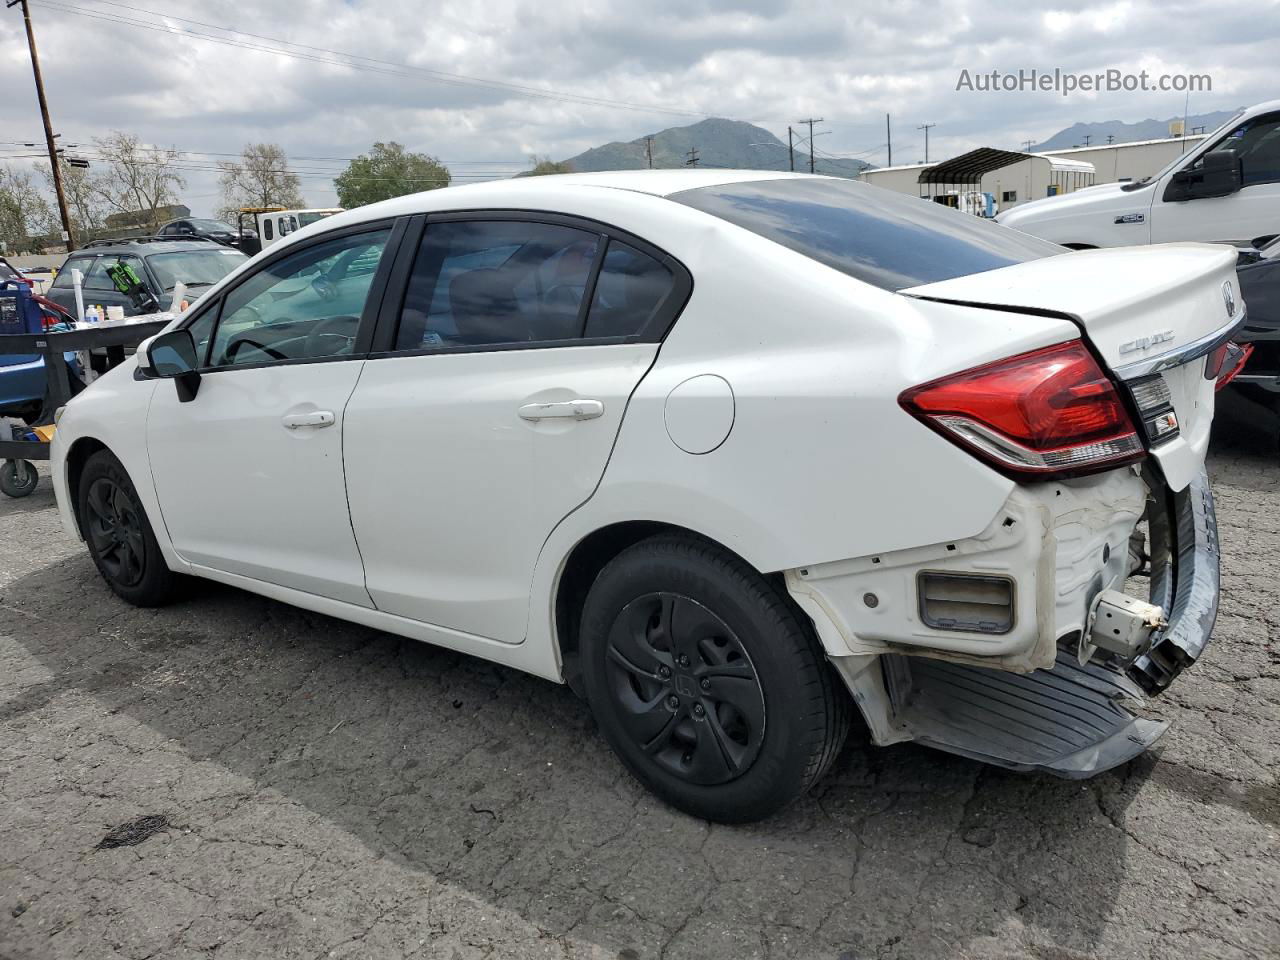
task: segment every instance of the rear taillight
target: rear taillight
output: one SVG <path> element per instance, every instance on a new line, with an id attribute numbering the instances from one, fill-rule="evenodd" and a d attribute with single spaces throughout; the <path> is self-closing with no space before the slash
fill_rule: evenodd
<path id="1" fill-rule="evenodd" d="M 903 391 L 898 401 L 908 411 L 952 441 L 1010 474 L 1041 477 L 1083 474 L 1141 460 L 1144 448 L 1119 393 L 1082 342 L 1076 340 L 997 361 Z"/>
<path id="2" fill-rule="evenodd" d="M 1230 341 L 1212 351 L 1206 358 L 1205 378 L 1216 381 L 1215 390 L 1220 390 L 1232 381 L 1242 369 L 1254 350 L 1252 343 L 1240 344 Z"/>

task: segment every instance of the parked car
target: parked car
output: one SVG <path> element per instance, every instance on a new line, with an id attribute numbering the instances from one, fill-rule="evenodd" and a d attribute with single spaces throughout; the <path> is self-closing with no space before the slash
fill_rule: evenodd
<path id="1" fill-rule="evenodd" d="M 1206 245 L 1075 252 L 938 205 L 843 179 L 765 172 L 689 170 L 563 175 L 436 190 L 347 211 L 284 240 L 216 285 L 189 313 L 65 407 L 51 454 L 60 515 L 117 595 L 139 606 L 170 601 L 181 574 L 210 578 L 303 607 L 566 682 L 585 696 L 605 737 L 638 780 L 678 808 L 717 821 L 746 821 L 772 813 L 804 792 L 833 762 L 855 703 L 879 745 L 911 740 L 1003 766 L 1082 778 L 1130 759 L 1155 741 L 1167 723 L 1135 715 L 1126 704 L 1160 692 L 1202 654 L 1215 621 L 1220 580 L 1212 496 L 1203 468 L 1219 364 L 1242 315 L 1231 251 Z M 1150 603 L 1121 592 L 1137 569 L 1150 577 Z"/>
<path id="2" fill-rule="evenodd" d="M 180 239 L 134 238 L 130 239 L 92 241 L 69 256 L 49 289 L 48 299 L 72 314 L 76 311 L 72 270 L 81 270 L 85 305 L 122 306 L 127 316 L 167 307 L 176 284 L 182 282 L 190 292 L 188 299 L 193 301 L 246 260 L 245 255 L 237 250 L 197 238 Z M 134 299 L 119 291 L 108 275 L 108 267 L 121 262 L 129 264 L 142 281 L 155 306 L 140 308 Z"/>
<path id="3" fill-rule="evenodd" d="M 1248 309 L 1248 319 L 1236 337 L 1237 341 L 1249 347 L 1250 353 L 1242 369 L 1231 381 L 1229 388 L 1280 417 L 1280 237 L 1262 245 L 1243 258 L 1237 268 L 1241 292 Z"/>
<path id="4" fill-rule="evenodd" d="M 173 238 L 190 238 L 195 237 L 207 239 L 232 247 L 240 247 L 248 240 L 257 239 L 253 230 L 241 230 L 222 220 L 201 218 L 182 218 L 165 223 L 157 232 L 156 237 Z"/>
<path id="5" fill-rule="evenodd" d="M 1219 242 L 1246 249 L 1255 239 L 1280 234 L 1280 100 L 1273 100 L 1242 110 L 1190 151 L 1153 176 L 1139 181 L 1098 185 L 1061 196 L 1041 199 L 1001 212 L 996 219 L 1002 224 L 1075 248 L 1133 245 L 1189 240 Z"/>

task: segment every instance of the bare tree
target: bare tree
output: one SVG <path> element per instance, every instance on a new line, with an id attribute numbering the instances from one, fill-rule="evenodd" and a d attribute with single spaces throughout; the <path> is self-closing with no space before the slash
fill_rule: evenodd
<path id="1" fill-rule="evenodd" d="M 89 181 L 95 185 L 95 195 L 115 213 L 135 214 L 138 226 L 157 229 L 166 218 L 160 209 L 178 203 L 178 193 L 186 184 L 176 165 L 179 155 L 176 149 L 146 145 L 133 135 L 114 130 L 109 137 L 94 140 L 100 159 L 105 165 L 104 170 Z"/>
<path id="2" fill-rule="evenodd" d="M 300 190 L 300 178 L 288 169 L 288 160 L 283 148 L 276 144 L 260 143 L 246 145 L 239 160 L 219 163 L 221 172 L 222 207 L 219 213 L 226 219 L 233 219 L 241 207 L 272 207 L 299 208 L 305 206 Z"/>
<path id="3" fill-rule="evenodd" d="M 64 162 L 61 166 L 61 174 L 64 192 L 76 237 L 82 241 L 89 239 L 88 234 L 101 229 L 104 225 L 109 208 L 103 198 L 103 188 L 97 183 L 100 177 L 83 168 L 72 167 Z M 48 190 L 53 191 L 53 180 L 51 168 L 43 164 L 36 164 Z"/>
<path id="4" fill-rule="evenodd" d="M 58 228 L 51 207 L 36 185 L 30 172 L 0 166 L 0 240 L 8 251 L 23 251 L 37 249 L 36 241 L 44 234 L 51 233 L 56 236 Z"/>

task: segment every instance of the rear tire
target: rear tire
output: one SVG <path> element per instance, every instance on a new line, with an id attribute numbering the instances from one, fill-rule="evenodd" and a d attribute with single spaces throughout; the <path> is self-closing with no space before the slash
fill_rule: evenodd
<path id="1" fill-rule="evenodd" d="M 771 815 L 804 794 L 830 766 L 849 728 L 848 695 L 837 682 L 814 635 L 777 588 L 738 557 L 692 535 L 660 535 L 631 546 L 605 566 L 588 593 L 581 624 L 581 661 L 587 698 L 606 739 L 634 776 L 661 799 L 694 816 L 725 823 L 749 822 Z"/>
<path id="2" fill-rule="evenodd" d="M 114 593 L 131 604 L 143 607 L 161 606 L 175 599 L 179 591 L 180 577 L 169 570 L 135 487 L 120 461 L 106 449 L 89 456 L 81 473 L 78 488 L 78 514 L 81 531 L 97 569 Z"/>

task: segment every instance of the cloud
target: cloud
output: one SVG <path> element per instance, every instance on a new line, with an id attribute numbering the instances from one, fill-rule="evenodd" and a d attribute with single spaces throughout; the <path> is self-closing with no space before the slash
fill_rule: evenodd
<path id="1" fill-rule="evenodd" d="M 786 125 L 808 115 L 825 117 L 822 150 L 884 162 L 884 114 L 893 114 L 895 161 L 920 159 L 924 147 L 918 124 L 931 121 L 930 154 L 940 157 L 979 145 L 1013 147 L 1079 121 L 1158 119 L 1182 113 L 1183 95 L 1152 93 L 984 93 L 955 90 L 960 71 L 1043 69 L 1210 73 L 1214 91 L 1192 96 L 1191 112 L 1226 109 L 1274 96 L 1274 52 L 1280 32 L 1280 2 L 1269 0 L 1236 9 L 1205 2 L 1124 0 L 1047 8 L 1006 0 L 919 0 L 863 7 L 806 0 L 656 0 L 652 2 L 538 0 L 412 2 L 402 0 L 297 0 L 252 4 L 228 0 L 32 0 L 53 117 L 66 142 L 84 142 L 115 128 L 188 151 L 232 154 L 249 141 L 278 141 L 293 158 L 346 158 L 390 138 L 445 159 L 460 179 L 513 171 L 532 153 L 563 157 L 608 140 L 628 140 L 707 115 L 753 120 L 786 139 Z M 34 140 L 41 132 L 17 11 L 0 12 L 0 131 L 0 140 Z M 204 213 L 216 204 L 215 158 L 200 152 L 185 159 L 190 205 Z M 296 160 L 309 202 L 328 205 L 340 159 Z M 621 103 L 613 105 L 518 95 L 505 86 L 466 83 L 426 72 L 437 71 Z M 370 58 L 359 71 L 328 62 L 337 49 Z M 264 37 L 290 40 L 293 58 L 243 47 L 277 45 Z M 156 27 L 200 31 L 232 44 L 157 31 Z M 0 143 L 0 156 L 17 149 Z"/>

